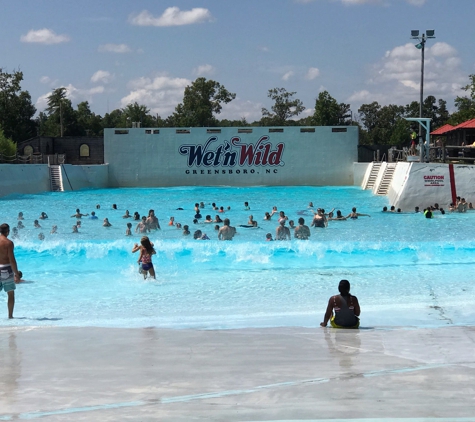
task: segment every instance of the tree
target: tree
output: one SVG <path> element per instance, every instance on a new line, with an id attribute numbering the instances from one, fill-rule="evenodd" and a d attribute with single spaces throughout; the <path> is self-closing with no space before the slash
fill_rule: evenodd
<path id="1" fill-rule="evenodd" d="M 315 111 L 313 117 L 313 121 L 314 125 L 319 126 L 336 126 L 340 124 L 340 121 L 342 109 L 336 100 L 326 91 L 319 92 L 319 94 L 315 104 Z"/>
<path id="2" fill-rule="evenodd" d="M 89 103 L 85 101 L 78 104 L 76 113 L 77 117 L 78 125 L 82 136 L 86 135 L 89 136 L 95 136 L 99 135 L 103 133 L 102 123 L 102 119 L 100 115 L 97 115 L 90 110 Z"/>
<path id="3" fill-rule="evenodd" d="M 269 125 L 284 126 L 288 124 L 288 120 L 292 117 L 297 116 L 305 109 L 301 100 L 292 98 L 297 92 L 287 92 L 285 88 L 275 88 L 269 90 L 267 96 L 273 100 L 275 104 L 271 107 L 272 113 L 265 108 L 262 108 L 262 117 L 261 122 L 265 125 Z"/>
<path id="4" fill-rule="evenodd" d="M 465 96 L 463 97 L 457 96 L 455 100 L 455 104 L 457 111 L 453 113 L 449 120 L 450 124 L 456 125 L 468 120 L 475 118 L 475 74 L 469 75 L 470 83 L 461 89 L 470 92 L 470 96 Z"/>
<path id="5" fill-rule="evenodd" d="M 68 90 L 64 87 L 59 87 L 61 88 L 54 89 L 50 95 L 48 96 L 46 112 L 48 117 L 40 129 L 42 135 L 55 137 L 60 136 L 79 136 L 83 135 L 82 131 L 77 119 L 77 112 L 73 109 L 71 101 L 66 96 Z"/>
<path id="6" fill-rule="evenodd" d="M 381 144 L 400 145 L 405 143 L 409 133 L 410 123 L 404 120 L 404 115 L 406 108 L 402 106 L 390 105 L 381 107 L 376 101 L 370 104 L 365 104 L 360 107 L 359 112 L 363 126 L 361 133 L 360 143 L 369 144 Z"/>
<path id="7" fill-rule="evenodd" d="M 122 109 L 123 115 L 126 119 L 128 124 L 125 126 L 132 126 L 133 123 L 140 123 L 141 127 L 151 127 L 155 126 L 155 119 L 149 114 L 150 110 L 144 105 L 139 105 L 136 101 L 132 104 L 128 104 L 125 108 Z"/>
<path id="8" fill-rule="evenodd" d="M 12 162 L 16 157 L 16 145 L 10 138 L 6 137 L 3 130 L 0 125 L 0 162 Z"/>
<path id="9" fill-rule="evenodd" d="M 12 73 L 7 73 L 0 67 L 0 125 L 3 129 L 6 137 L 11 139 L 15 142 L 19 142 L 32 137 L 36 134 L 36 127 L 33 117 L 36 112 L 36 108 L 32 104 L 29 92 L 21 90 L 21 82 L 23 79 L 23 73 L 19 71 L 15 71 Z"/>
<path id="10" fill-rule="evenodd" d="M 218 122 L 214 116 L 222 111 L 222 104 L 226 104 L 235 99 L 236 94 L 230 92 L 218 82 L 201 77 L 195 80 L 191 85 L 186 87 L 184 93 L 183 102 L 177 105 L 173 114 L 166 121 L 167 125 L 179 127 L 189 127 L 216 126 Z"/>

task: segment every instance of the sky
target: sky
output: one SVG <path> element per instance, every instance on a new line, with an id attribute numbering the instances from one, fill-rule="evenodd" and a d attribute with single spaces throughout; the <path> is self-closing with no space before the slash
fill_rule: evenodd
<path id="1" fill-rule="evenodd" d="M 313 114 L 318 93 L 326 91 L 338 101 L 350 104 L 354 117 L 361 105 L 376 101 L 381 105 L 393 104 L 404 105 L 420 99 L 421 51 L 414 46 L 420 41 L 411 39 L 411 30 L 435 30 L 436 39 L 428 39 L 425 47 L 424 95 L 446 100 L 450 111 L 454 111 L 454 98 L 467 94 L 461 88 L 469 83 L 469 75 L 475 73 L 475 0 L 204 0 L 200 1 L 174 0 L 92 0 L 0 0 L 0 68 L 8 72 L 20 70 L 25 74 L 21 89 L 29 91 L 38 112 L 45 109 L 47 96 L 56 88 L 65 87 L 73 105 L 87 100 L 93 113 L 102 115 L 135 102 L 146 105 L 154 116 L 168 117 L 182 100 L 184 89 L 199 77 L 215 80 L 236 95 L 236 99 L 224 106 L 218 119 L 245 119 L 252 122 L 262 117 L 261 108 L 271 108 L 273 102 L 267 95 L 271 88 L 284 88 L 302 101 L 306 109 L 298 118 Z"/>

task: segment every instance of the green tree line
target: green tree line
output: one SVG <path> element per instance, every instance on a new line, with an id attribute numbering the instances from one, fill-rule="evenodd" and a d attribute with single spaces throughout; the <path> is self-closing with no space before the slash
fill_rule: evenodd
<path id="1" fill-rule="evenodd" d="M 359 127 L 361 144 L 380 144 L 401 145 L 407 143 L 411 123 L 403 118 L 419 116 L 419 104 L 416 100 L 405 106 L 391 105 L 382 106 L 376 101 L 369 104 L 364 104 L 353 114 L 350 104 L 340 103 L 326 91 L 320 92 L 317 97 L 312 115 L 298 119 L 305 108 L 294 92 L 290 92 L 283 88 L 268 89 L 267 95 L 273 103 L 270 109 L 262 108 L 262 116 L 260 120 L 248 123 L 245 118 L 231 120 L 218 118 L 223 106 L 235 99 L 236 94 L 229 91 L 218 82 L 201 77 L 197 79 L 185 88 L 182 102 L 175 107 L 175 111 L 166 118 L 152 115 L 149 108 L 136 102 L 101 116 L 91 111 L 89 103 L 85 101 L 80 103 L 74 108 L 67 96 L 66 88 L 62 87 L 53 90 L 47 100 L 47 108 L 35 117 L 37 111 L 32 103 L 30 94 L 21 88 L 23 74 L 20 70 L 9 73 L 0 68 L 0 145 L 17 143 L 38 135 L 45 136 L 101 136 L 105 128 L 131 127 L 135 123 L 140 123 L 141 127 L 192 127 L 295 126 L 342 126 L 355 125 Z M 475 74 L 469 76 L 469 83 L 460 89 L 467 93 L 454 99 L 456 110 L 452 113 L 448 112 L 446 101 L 432 96 L 425 98 L 423 105 L 423 116 L 432 118 L 431 128 L 435 129 L 447 123 L 455 125 L 475 117 Z"/>

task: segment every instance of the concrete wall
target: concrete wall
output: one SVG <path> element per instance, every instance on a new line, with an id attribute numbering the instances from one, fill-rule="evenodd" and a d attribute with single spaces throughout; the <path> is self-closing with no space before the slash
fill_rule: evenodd
<path id="1" fill-rule="evenodd" d="M 51 190 L 50 189 L 49 169 L 47 165 L 39 164 L 38 165 L 34 164 L 23 165 L 17 164 L 0 164 L 0 197 L 16 193 L 27 194 L 32 194 Z"/>
<path id="2" fill-rule="evenodd" d="M 12 194 L 32 194 L 50 191 L 50 182 L 49 169 L 48 165 L 42 164 L 29 164 L 25 165 L 17 164 L 0 164 L 0 198 Z M 87 188 L 105 188 L 109 186 L 107 165 L 89 166 L 81 166 L 65 165 L 62 169 L 63 184 L 65 190 L 77 190 Z"/>
<path id="3" fill-rule="evenodd" d="M 65 191 L 85 189 L 86 188 L 105 188 L 109 187 L 108 172 L 108 165 L 102 165 L 80 166 L 67 164 L 61 167 L 62 173 L 63 186 Z"/>
<path id="4" fill-rule="evenodd" d="M 365 174 L 368 168 L 372 163 L 355 163 L 357 162 L 353 163 L 353 182 L 354 186 L 362 186 L 363 181 L 365 176 Z"/>
<path id="5" fill-rule="evenodd" d="M 171 128 L 149 129 L 140 128 L 122 129 L 105 129 L 104 150 L 105 162 L 109 164 L 109 182 L 111 187 L 156 186 L 186 186 L 201 185 L 205 186 L 308 185 L 320 186 L 339 185 L 353 185 L 353 164 L 357 159 L 358 129 L 352 126 L 335 128 L 329 127 L 290 127 L 274 128 L 264 127 L 242 128 L 199 128 L 181 129 Z"/>
<path id="6" fill-rule="evenodd" d="M 390 204 L 405 211 L 413 210 L 416 205 L 422 209 L 435 203 L 446 209 L 452 201 L 452 195 L 449 168 L 449 164 L 427 163 L 398 163 L 388 195 Z M 453 164 L 454 173 L 455 195 L 463 197 L 469 202 L 475 202 L 475 165 L 461 165 Z"/>

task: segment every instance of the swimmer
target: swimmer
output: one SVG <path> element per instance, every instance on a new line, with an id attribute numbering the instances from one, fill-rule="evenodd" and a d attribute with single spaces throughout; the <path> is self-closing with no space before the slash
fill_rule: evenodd
<path id="1" fill-rule="evenodd" d="M 218 223 L 222 223 L 223 221 L 218 214 L 217 216 L 216 214 L 214 221 L 212 222 Z"/>
<path id="2" fill-rule="evenodd" d="M 131 216 L 128 209 L 127 211 L 126 209 L 125 213 L 122 218 L 126 219 L 127 218 L 131 218 Z"/>
<path id="3" fill-rule="evenodd" d="M 195 213 L 196 214 L 200 213 L 200 210 L 199 203 L 195 203 L 194 205 L 194 209 Z"/>
<path id="4" fill-rule="evenodd" d="M 295 229 L 295 227 L 294 220 L 289 220 L 289 228 L 291 229 Z"/>
<path id="5" fill-rule="evenodd" d="M 326 216 L 325 216 L 324 212 L 325 211 L 318 207 L 317 212 L 314 216 L 311 226 L 312 227 L 324 228 L 328 225 Z"/>
<path id="6" fill-rule="evenodd" d="M 41 214 L 39 218 L 40 219 L 47 219 L 48 217 L 46 213 L 45 212 L 41 212 Z"/>
<path id="7" fill-rule="evenodd" d="M 42 241 L 43 239 L 44 241 L 45 237 L 43 233 L 39 233 L 38 235 L 38 239 Z"/>
<path id="8" fill-rule="evenodd" d="M 76 213 L 72 215 L 71 214 L 71 218 L 75 217 L 75 218 L 79 219 L 83 217 L 83 216 L 87 216 L 90 214 L 82 214 L 80 211 L 80 209 L 76 209 Z"/>
<path id="9" fill-rule="evenodd" d="M 246 200 L 246 202 L 244 202 L 244 210 L 250 210 L 249 204 Z"/>
<path id="10" fill-rule="evenodd" d="M 96 217 L 94 210 L 93 212 L 92 210 L 91 215 L 89 218 L 89 219 L 94 220 L 98 219 L 97 215 Z"/>
<path id="11" fill-rule="evenodd" d="M 174 218 L 175 217 L 171 216 L 168 224 L 169 226 L 173 226 L 175 225 Z"/>
<path id="12" fill-rule="evenodd" d="M 11 238 L 14 239 L 18 238 L 19 236 L 18 228 L 17 227 L 13 227 L 12 230 L 12 234 Z"/>
<path id="13" fill-rule="evenodd" d="M 183 235 L 188 236 L 186 235 L 190 235 L 189 227 L 188 225 L 184 225 L 183 228 Z"/>
<path id="14" fill-rule="evenodd" d="M 155 272 L 154 267 L 152 261 L 152 255 L 157 254 L 152 244 L 147 236 L 142 236 L 139 246 L 136 242 L 132 251 L 134 253 L 140 249 L 140 255 L 137 262 L 141 265 L 142 273 L 145 280 L 148 274 L 155 279 Z"/>
<path id="15" fill-rule="evenodd" d="M 220 228 L 219 224 L 216 224 L 214 227 L 215 230 L 218 231 L 220 230 Z"/>
<path id="16" fill-rule="evenodd" d="M 251 226 L 257 225 L 257 222 L 253 219 L 253 215 L 250 215 L 248 221 L 248 223 L 247 224 Z"/>
<path id="17" fill-rule="evenodd" d="M 100 204 L 97 204 L 96 207 L 96 209 L 100 209 Z"/>
<path id="18" fill-rule="evenodd" d="M 182 224 L 178 222 L 179 223 L 175 223 L 177 224 L 175 225 L 177 229 L 181 229 L 182 228 Z"/>
<path id="19" fill-rule="evenodd" d="M 146 233 L 150 231 L 147 223 L 147 217 L 143 216 L 142 215 L 142 220 L 136 225 L 135 232 L 144 233 Z"/>
<path id="20" fill-rule="evenodd" d="M 337 210 L 335 218 L 330 218 L 327 220 L 332 221 L 343 221 L 347 219 L 346 217 L 342 216 L 341 211 L 339 210 Z"/>
<path id="21" fill-rule="evenodd" d="M 270 214 L 272 216 L 276 213 L 278 212 L 277 207 L 278 206 L 273 206 L 272 210 Z"/>
<path id="22" fill-rule="evenodd" d="M 127 226 L 127 228 L 125 234 L 127 236 L 131 236 L 132 234 L 131 227 L 132 229 L 132 223 L 128 222 L 126 226 Z"/>
<path id="23" fill-rule="evenodd" d="M 354 207 L 353 206 L 352 211 L 346 218 L 355 219 L 362 216 L 366 216 L 370 217 L 370 215 L 361 213 L 358 213 L 356 207 Z M 393 208 L 394 208 L 394 206 L 390 207 Z"/>
<path id="24" fill-rule="evenodd" d="M 211 215 L 206 215 L 204 223 L 213 223 L 213 221 Z"/>
<path id="25" fill-rule="evenodd" d="M 271 216 L 269 212 L 265 212 L 264 220 L 270 221 L 271 220 Z"/>
<path id="26" fill-rule="evenodd" d="M 108 219 L 109 218 L 104 218 L 103 222 L 103 226 L 106 227 L 110 227 L 112 226 Z"/>
<path id="27" fill-rule="evenodd" d="M 285 226 L 286 219 L 282 219 L 279 223 L 279 225 L 276 229 L 276 240 L 290 240 L 291 238 L 290 232 L 289 228 Z"/>
<path id="28" fill-rule="evenodd" d="M 25 227 L 22 222 L 23 221 L 18 221 L 17 226 L 18 229 L 23 229 Z"/>
<path id="29" fill-rule="evenodd" d="M 218 239 L 221 240 L 232 240 L 234 236 L 236 233 L 236 228 L 232 226 L 230 226 L 230 222 L 229 218 L 225 218 L 223 222 L 223 227 L 220 228 L 218 232 Z"/>
<path id="30" fill-rule="evenodd" d="M 140 215 L 137 211 L 135 212 L 134 213 L 134 220 L 140 220 Z"/>
<path id="31" fill-rule="evenodd" d="M 18 219 L 19 220 L 23 220 L 24 219 L 23 214 L 23 212 L 19 212 L 17 220 Z"/>
<path id="32" fill-rule="evenodd" d="M 57 232 L 57 225 L 53 225 L 51 230 L 50 234 L 56 234 Z"/>
<path id="33" fill-rule="evenodd" d="M 415 213 L 420 213 L 420 209 L 417 205 L 415 208 Z"/>
<path id="34" fill-rule="evenodd" d="M 326 327 L 329 321 L 333 328 L 359 328 L 359 323 L 360 307 L 357 298 L 350 294 L 350 284 L 348 280 L 341 280 L 338 287 L 340 294 L 330 297 L 324 317 L 323 322 L 319 323 L 321 327 Z"/>
<path id="35" fill-rule="evenodd" d="M 149 212 L 148 216 L 146 219 L 146 223 L 148 227 L 149 230 L 161 230 L 158 218 L 155 215 L 155 213 L 153 209 L 150 209 Z"/>
<path id="36" fill-rule="evenodd" d="M 210 205 L 212 205 L 212 209 L 214 210 L 218 210 L 218 208 L 214 202 Z"/>
<path id="37" fill-rule="evenodd" d="M 382 212 L 388 212 L 388 210 L 387 206 L 384 206 L 382 210 Z"/>
<path id="38" fill-rule="evenodd" d="M 41 228 L 40 224 L 39 224 L 38 220 L 34 220 L 34 227 L 37 228 Z"/>
<path id="39" fill-rule="evenodd" d="M 208 236 L 200 230 L 196 230 L 193 237 L 194 237 L 195 240 L 210 240 Z"/>
<path id="40" fill-rule="evenodd" d="M 217 212 L 224 213 L 225 212 L 224 208 L 222 205 L 220 208 L 219 206 L 219 211 Z"/>
<path id="41" fill-rule="evenodd" d="M 266 236 L 266 241 L 273 241 L 274 239 L 273 240 L 272 235 L 271 233 L 267 233 Z"/>
<path id="42" fill-rule="evenodd" d="M 204 202 L 200 202 L 199 208 L 200 207 L 201 208 L 205 208 L 205 206 Z"/>
<path id="43" fill-rule="evenodd" d="M 288 218 L 285 214 L 284 211 L 280 211 L 279 214 L 278 222 L 280 223 L 283 219 L 284 221 L 288 220 Z"/>
<path id="44" fill-rule="evenodd" d="M 308 240 L 311 234 L 309 227 L 306 224 L 305 226 L 305 222 L 304 218 L 300 217 L 298 220 L 299 226 L 295 227 L 294 232 L 294 237 L 301 240 Z"/>
<path id="45" fill-rule="evenodd" d="M 306 208 L 313 209 L 314 207 L 314 206 L 313 202 L 309 202 L 308 207 Z"/>
<path id="46" fill-rule="evenodd" d="M 117 205 L 116 204 L 112 204 L 112 209 L 118 210 L 117 209 Z"/>

